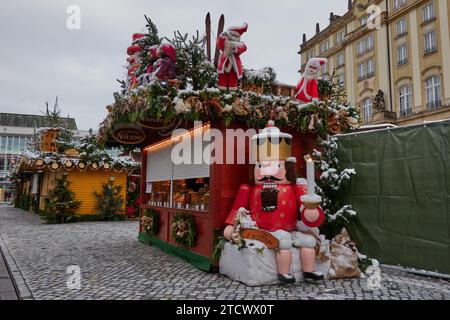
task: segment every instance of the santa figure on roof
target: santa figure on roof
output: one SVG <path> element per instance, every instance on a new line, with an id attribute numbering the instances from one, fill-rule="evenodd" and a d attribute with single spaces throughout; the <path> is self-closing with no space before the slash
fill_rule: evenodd
<path id="1" fill-rule="evenodd" d="M 295 98 L 300 101 L 306 104 L 309 103 L 314 102 L 319 100 L 318 84 L 317 79 L 322 66 L 329 61 L 325 58 L 310 58 L 306 65 L 304 72 L 301 77 L 296 88 Z"/>
<path id="2" fill-rule="evenodd" d="M 127 54 L 130 56 L 127 58 L 128 66 L 128 85 L 130 89 L 135 89 L 138 85 L 137 76 L 136 74 L 140 67 L 141 60 L 140 62 L 139 54 L 142 50 L 138 43 L 138 40 L 144 37 L 144 34 L 136 33 L 132 35 L 132 45 L 127 48 Z"/>
<path id="3" fill-rule="evenodd" d="M 219 89 L 223 90 L 236 91 L 238 87 L 238 83 L 243 75 L 243 69 L 240 55 L 245 52 L 247 48 L 244 42 L 241 42 L 241 35 L 247 31 L 248 26 L 245 22 L 242 26 L 230 28 L 219 36 L 217 40 L 217 46 L 222 52 L 218 64 L 219 84 L 218 82 Z"/>

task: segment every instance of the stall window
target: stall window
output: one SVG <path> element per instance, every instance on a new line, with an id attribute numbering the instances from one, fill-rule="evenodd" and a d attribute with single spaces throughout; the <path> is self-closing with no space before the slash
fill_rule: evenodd
<path id="1" fill-rule="evenodd" d="M 168 143 L 161 147 L 156 149 L 152 147 L 148 148 L 147 162 L 146 191 L 148 204 L 156 206 L 162 206 L 187 209 L 199 211 L 209 211 L 209 186 L 210 164 L 203 157 L 203 152 L 209 143 L 201 141 L 201 152 L 194 147 L 194 139 L 191 139 L 190 150 L 190 157 L 181 163 L 174 164 L 172 160 L 172 152 L 176 145 L 173 143 Z"/>

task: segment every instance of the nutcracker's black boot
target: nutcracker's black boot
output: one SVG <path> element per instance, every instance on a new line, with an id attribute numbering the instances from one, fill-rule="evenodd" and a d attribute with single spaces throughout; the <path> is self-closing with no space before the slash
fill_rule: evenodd
<path id="1" fill-rule="evenodd" d="M 325 279 L 323 273 L 315 271 L 313 272 L 303 272 L 304 279 L 307 281 L 317 281 Z"/>
<path id="2" fill-rule="evenodd" d="M 278 278 L 280 282 L 284 284 L 288 284 L 295 283 L 295 277 L 291 274 L 286 275 L 282 274 L 278 274 Z"/>

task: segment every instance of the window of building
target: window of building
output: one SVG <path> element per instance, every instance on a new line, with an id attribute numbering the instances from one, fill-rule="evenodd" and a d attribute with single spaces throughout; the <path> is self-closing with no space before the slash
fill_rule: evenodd
<path id="1" fill-rule="evenodd" d="M 307 55 L 307 60 L 308 60 L 315 57 L 315 52 L 316 51 L 312 50 L 308 52 Z"/>
<path id="2" fill-rule="evenodd" d="M 394 0 L 393 3 L 393 9 L 396 10 L 400 9 L 400 8 L 406 4 L 406 0 Z"/>
<path id="3" fill-rule="evenodd" d="M 336 63 L 337 67 L 340 67 L 344 65 L 345 63 L 345 54 L 346 53 L 342 52 L 338 54 L 337 53 L 336 59 Z"/>
<path id="4" fill-rule="evenodd" d="M 6 153 L 7 145 L 7 137 L 5 136 L 1 136 L 0 141 L 0 153 Z"/>
<path id="5" fill-rule="evenodd" d="M 362 26 L 366 25 L 367 23 L 367 16 L 365 15 L 359 18 L 359 25 Z"/>
<path id="6" fill-rule="evenodd" d="M 328 51 L 330 47 L 330 43 L 329 40 L 327 40 L 323 42 L 320 45 L 320 52 L 323 53 L 327 52 Z"/>
<path id="7" fill-rule="evenodd" d="M 328 74 L 328 64 L 326 63 L 322 65 L 321 66 L 321 71 L 322 75 L 324 75 Z"/>
<path id="8" fill-rule="evenodd" d="M 374 39 L 373 35 L 371 35 L 361 40 L 357 43 L 357 54 L 360 55 L 372 50 L 373 50 L 374 46 Z"/>
<path id="9" fill-rule="evenodd" d="M 411 88 L 409 85 L 405 85 L 400 88 L 399 93 L 400 114 L 401 117 L 405 117 L 411 115 L 412 113 L 412 100 Z"/>
<path id="10" fill-rule="evenodd" d="M 370 98 L 366 98 L 363 102 L 363 107 L 364 123 L 367 123 L 371 121 L 372 113 L 372 101 Z"/>
<path id="11" fill-rule="evenodd" d="M 435 14 L 434 3 L 433 1 L 424 6 L 423 9 L 423 22 L 427 22 L 435 18 Z"/>
<path id="12" fill-rule="evenodd" d="M 426 93 L 427 108 L 428 110 L 432 110 L 440 107 L 441 105 L 441 87 L 440 78 L 437 76 L 433 76 L 428 79 L 427 79 L 425 83 Z"/>
<path id="13" fill-rule="evenodd" d="M 342 88 L 346 87 L 345 86 L 345 75 L 342 73 L 338 75 L 338 85 Z"/>
<path id="14" fill-rule="evenodd" d="M 407 63 L 408 61 L 408 49 L 407 44 L 404 44 L 397 48 L 397 65 L 403 65 Z"/>
<path id="15" fill-rule="evenodd" d="M 358 65 L 358 80 L 362 80 L 364 79 L 366 74 L 365 69 L 365 63 L 363 63 Z"/>
<path id="16" fill-rule="evenodd" d="M 406 5 L 407 0 L 406 2 L 406 0 L 394 0 L 394 6 L 393 4 L 394 10 L 399 10 L 402 6 Z"/>
<path id="17" fill-rule="evenodd" d="M 6 171 L 6 159 L 4 155 L 0 155 L 0 172 L 5 171 Z"/>
<path id="18" fill-rule="evenodd" d="M 374 59 L 370 59 L 365 62 L 358 65 L 358 80 L 362 80 L 372 76 L 375 74 L 375 63 Z"/>
<path id="19" fill-rule="evenodd" d="M 342 43 L 344 39 L 345 35 L 345 30 L 342 30 L 336 34 L 335 39 L 336 45 L 338 45 Z"/>
<path id="20" fill-rule="evenodd" d="M 436 51 L 436 36 L 435 31 L 431 31 L 424 35 L 424 42 L 425 54 L 430 53 Z"/>
<path id="21" fill-rule="evenodd" d="M 375 73 L 375 66 L 374 61 L 375 60 L 371 59 L 367 61 L 367 77 L 373 76 Z"/>
<path id="22" fill-rule="evenodd" d="M 399 37 L 406 34 L 407 30 L 406 19 L 404 18 L 400 20 L 396 23 L 396 31 L 397 37 Z"/>
<path id="23" fill-rule="evenodd" d="M 374 39 L 373 35 L 371 35 L 366 38 L 366 50 L 369 51 L 373 49 L 374 47 Z"/>

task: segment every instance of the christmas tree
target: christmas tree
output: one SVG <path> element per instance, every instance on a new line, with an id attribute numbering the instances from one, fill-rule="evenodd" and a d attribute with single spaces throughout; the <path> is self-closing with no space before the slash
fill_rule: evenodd
<path id="1" fill-rule="evenodd" d="M 137 78 L 138 77 L 146 72 L 147 68 L 151 62 L 149 55 L 150 47 L 161 44 L 161 39 L 158 34 L 158 30 L 156 26 L 148 16 L 144 15 L 147 22 L 146 26 L 147 30 L 143 37 L 138 40 L 137 43 L 142 49 L 139 54 L 139 58 L 141 62 L 140 67 L 136 73 Z"/>
<path id="2" fill-rule="evenodd" d="M 75 220 L 75 213 L 76 209 L 80 207 L 81 202 L 74 199 L 75 196 L 73 191 L 68 188 L 69 182 L 67 179 L 67 175 L 63 174 L 62 178 L 56 179 L 55 186 L 49 193 L 49 199 L 46 205 L 44 214 L 43 212 L 41 217 L 49 223 L 64 223 L 71 222 Z"/>
<path id="3" fill-rule="evenodd" d="M 322 196 L 323 201 L 322 205 L 327 219 L 321 227 L 321 231 L 330 239 L 339 233 L 350 221 L 351 217 L 355 216 L 356 214 L 351 205 L 346 203 L 345 194 L 344 189 L 349 185 L 351 178 L 357 172 L 352 168 L 342 168 L 337 157 L 338 143 L 338 137 L 328 135 L 319 137 L 318 145 L 320 151 L 314 150 L 313 154 L 319 167 L 322 172 L 320 178 L 317 182 L 319 195 Z M 326 101 L 329 106 L 342 105 L 347 105 L 345 91 L 338 81 L 335 72 L 329 77 L 324 77 L 319 80 L 319 95 L 323 101 Z M 328 117 L 328 126 L 332 126 L 339 121 L 340 114 Z M 358 119 L 358 114 L 345 114 L 344 117 L 352 116 Z"/>
<path id="4" fill-rule="evenodd" d="M 172 40 L 165 38 L 175 47 L 177 54 L 177 79 L 181 81 L 181 89 L 186 89 L 199 90 L 208 87 L 214 86 L 216 82 L 217 74 L 214 66 L 208 59 L 205 49 L 206 45 L 206 41 L 205 37 L 200 37 L 198 30 L 196 35 L 189 39 L 188 38 L 188 34 L 183 35 L 178 31 L 174 33 L 174 37 Z"/>
<path id="5" fill-rule="evenodd" d="M 122 186 L 118 186 L 114 185 L 114 177 L 110 177 L 108 181 L 102 185 L 102 192 L 100 193 L 94 192 L 95 197 L 97 202 L 96 208 L 99 214 L 103 220 L 107 221 L 111 221 L 117 218 L 119 214 L 123 213 L 122 206 L 123 208 L 124 201 L 121 195 Z"/>
<path id="6" fill-rule="evenodd" d="M 58 104 L 58 97 L 56 97 L 54 105 L 52 111 L 49 107 L 49 103 L 46 101 L 46 108 L 45 112 L 41 112 L 46 116 L 44 122 L 46 127 L 49 128 L 58 129 L 58 137 L 56 141 L 59 153 L 64 153 L 66 149 L 73 148 L 72 138 L 73 140 L 73 131 L 69 127 L 69 121 L 63 121 L 61 114 L 61 110 Z M 69 119 L 69 116 L 66 118 Z"/>

